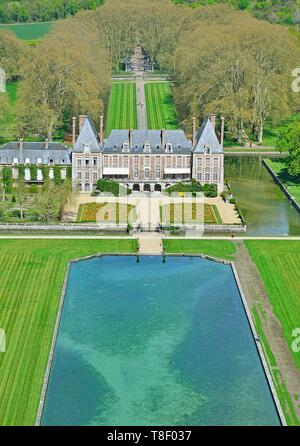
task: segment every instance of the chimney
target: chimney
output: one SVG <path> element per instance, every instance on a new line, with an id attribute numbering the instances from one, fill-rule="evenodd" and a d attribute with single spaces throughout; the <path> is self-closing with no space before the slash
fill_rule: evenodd
<path id="1" fill-rule="evenodd" d="M 72 142 L 73 146 L 75 145 L 76 141 L 76 117 L 73 117 L 72 120 Z"/>
<path id="2" fill-rule="evenodd" d="M 196 119 L 197 118 L 193 117 L 193 120 L 192 133 L 193 131 L 192 136 L 192 141 L 193 149 L 196 145 Z"/>
<path id="3" fill-rule="evenodd" d="M 224 147 L 224 127 L 225 119 L 222 115 L 221 120 L 221 146 Z"/>
<path id="4" fill-rule="evenodd" d="M 210 117 L 210 121 L 215 132 L 216 130 L 216 114 L 211 114 Z"/>
<path id="5" fill-rule="evenodd" d="M 130 129 L 129 132 L 129 145 L 130 149 L 133 148 L 133 129 Z"/>
<path id="6" fill-rule="evenodd" d="M 19 147 L 21 151 L 23 148 L 23 140 L 24 142 L 23 138 L 20 138 L 19 143 Z"/>
<path id="7" fill-rule="evenodd" d="M 49 150 L 47 149 L 49 149 L 49 142 L 48 137 L 45 141 L 45 149 Z"/>
<path id="8" fill-rule="evenodd" d="M 100 135 L 99 133 L 100 142 L 101 146 L 103 144 L 104 128 L 104 117 L 102 116 L 100 116 Z"/>
<path id="9" fill-rule="evenodd" d="M 80 115 L 79 118 L 79 133 L 80 133 L 84 125 L 87 118 L 87 115 Z"/>
<path id="10" fill-rule="evenodd" d="M 164 148 L 165 144 L 165 129 L 162 129 L 161 132 L 161 147 Z"/>

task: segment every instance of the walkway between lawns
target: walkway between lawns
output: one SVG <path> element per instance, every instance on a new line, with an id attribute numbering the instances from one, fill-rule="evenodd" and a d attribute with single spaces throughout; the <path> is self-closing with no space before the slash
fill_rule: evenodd
<path id="1" fill-rule="evenodd" d="M 147 130 L 148 128 L 147 115 L 147 107 L 145 93 L 145 82 L 142 76 L 141 78 L 137 78 L 136 83 L 136 91 L 137 113 L 137 128 L 140 130 Z"/>

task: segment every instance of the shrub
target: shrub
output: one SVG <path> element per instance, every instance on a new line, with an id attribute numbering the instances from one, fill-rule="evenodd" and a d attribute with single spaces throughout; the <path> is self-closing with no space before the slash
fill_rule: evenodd
<path id="1" fill-rule="evenodd" d="M 99 179 L 97 182 L 97 189 L 101 192 L 108 192 L 114 195 L 114 196 L 118 196 L 121 190 L 124 191 L 129 195 L 131 194 L 131 190 L 130 189 L 120 185 L 118 182 L 111 180 Z"/>

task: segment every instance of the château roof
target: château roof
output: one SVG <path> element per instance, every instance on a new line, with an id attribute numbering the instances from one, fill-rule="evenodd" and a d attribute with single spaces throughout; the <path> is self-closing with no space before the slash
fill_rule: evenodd
<path id="1" fill-rule="evenodd" d="M 145 143 L 150 144 L 151 153 L 159 153 L 157 154 L 165 153 L 166 144 L 172 144 L 172 153 L 190 153 L 192 148 L 192 144 L 190 140 L 187 139 L 183 130 L 164 130 L 162 135 L 162 130 L 133 130 L 132 145 L 130 152 L 133 153 L 143 153 Z M 130 134 L 129 130 L 112 130 L 110 136 L 104 142 L 104 153 L 118 153 L 122 152 L 124 142 L 129 144 Z"/>
<path id="2" fill-rule="evenodd" d="M 69 149 L 65 146 L 59 143 L 53 142 L 48 142 L 48 149 L 45 142 L 22 142 L 22 150 L 20 147 L 20 142 L 9 142 L 3 146 L 0 150 L 0 164 L 12 164 L 14 158 L 18 158 L 18 163 L 23 164 L 26 158 L 30 158 L 30 162 L 34 164 L 37 163 L 37 159 L 42 159 L 44 163 L 49 163 L 49 159 L 53 159 L 55 164 L 71 164 L 70 158 L 70 154 Z"/>
<path id="3" fill-rule="evenodd" d="M 203 122 L 197 134 L 196 142 L 197 142 L 195 147 L 193 151 L 195 153 L 205 153 L 205 149 L 209 147 L 212 153 L 223 153 L 223 149 L 217 137 L 214 129 L 208 116 Z"/>
<path id="4" fill-rule="evenodd" d="M 98 135 L 93 124 L 93 123 L 89 117 L 87 117 L 84 123 L 77 140 L 75 145 L 73 149 L 74 152 L 83 152 L 84 150 L 84 146 L 87 144 L 91 145 L 90 146 L 90 151 L 93 152 L 100 152 L 102 151 Z"/>

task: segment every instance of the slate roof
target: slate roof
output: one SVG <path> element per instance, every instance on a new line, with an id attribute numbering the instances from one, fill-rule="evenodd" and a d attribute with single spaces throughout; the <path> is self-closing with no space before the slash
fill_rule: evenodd
<path id="1" fill-rule="evenodd" d="M 90 151 L 93 152 L 101 152 L 102 150 L 101 146 L 100 145 L 99 137 L 95 129 L 94 125 L 92 121 L 89 117 L 87 117 L 81 130 L 75 145 L 73 149 L 73 152 L 77 152 L 82 153 L 84 150 L 84 145 L 86 144 L 90 144 Z"/>
<path id="2" fill-rule="evenodd" d="M 204 153 L 207 146 L 211 148 L 211 153 L 223 153 L 223 149 L 217 137 L 214 129 L 208 116 L 203 122 L 197 134 L 197 139 L 196 137 L 197 142 L 195 147 L 193 151 L 195 153 Z"/>
<path id="3" fill-rule="evenodd" d="M 161 130 L 133 130 L 133 145 L 129 153 L 143 153 L 145 143 L 150 143 L 151 153 L 155 153 L 160 154 L 165 153 L 165 147 L 162 147 Z M 173 153 L 190 153 L 192 148 L 192 144 L 190 140 L 187 139 L 183 130 L 164 130 L 164 146 L 170 142 L 172 145 Z M 122 153 L 124 143 L 129 143 L 129 130 L 112 130 L 109 138 L 104 141 L 104 147 L 103 149 L 104 153 Z"/>
<path id="4" fill-rule="evenodd" d="M 49 142 L 48 149 L 45 148 L 45 142 L 23 142 L 23 147 L 24 148 L 20 149 L 20 142 L 11 142 L 4 145 L 0 150 L 0 164 L 12 164 L 14 158 L 18 158 L 18 163 L 21 164 L 25 163 L 25 158 L 30 158 L 30 163 L 36 164 L 38 157 L 42 159 L 43 164 L 49 164 L 49 159 L 54 159 L 53 164 L 64 164 L 68 165 L 71 164 L 70 153 L 69 149 L 65 146 L 59 143 Z"/>

